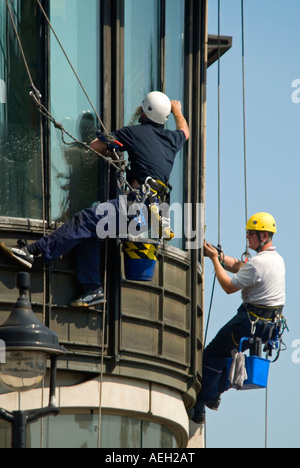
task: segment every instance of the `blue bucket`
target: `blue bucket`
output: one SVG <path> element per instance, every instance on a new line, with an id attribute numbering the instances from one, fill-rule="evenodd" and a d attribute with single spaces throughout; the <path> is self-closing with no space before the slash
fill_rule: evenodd
<path id="1" fill-rule="evenodd" d="M 159 244 L 152 244 L 140 242 L 125 241 L 123 244 L 124 258 L 125 275 L 127 280 L 140 281 L 152 281 L 154 274 L 157 261 L 157 256 Z"/>
<path id="2" fill-rule="evenodd" d="M 262 389 L 267 388 L 268 384 L 268 380 L 270 364 L 270 361 L 262 358 L 258 356 L 245 356 L 245 365 L 248 377 L 243 386 L 240 390 L 245 390 Z M 227 359 L 227 377 L 229 374 L 233 360 L 234 359 Z M 240 353 L 242 348 L 242 342 L 248 339 L 246 338 L 242 338 L 240 346 Z"/>

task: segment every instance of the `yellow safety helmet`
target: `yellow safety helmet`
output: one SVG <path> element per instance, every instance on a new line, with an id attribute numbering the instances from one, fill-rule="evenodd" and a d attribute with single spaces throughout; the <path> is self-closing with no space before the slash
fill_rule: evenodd
<path id="1" fill-rule="evenodd" d="M 254 215 L 250 218 L 247 224 L 246 229 L 246 230 L 263 231 L 267 232 L 276 233 L 277 229 L 276 222 L 274 218 L 271 214 L 263 212 Z"/>

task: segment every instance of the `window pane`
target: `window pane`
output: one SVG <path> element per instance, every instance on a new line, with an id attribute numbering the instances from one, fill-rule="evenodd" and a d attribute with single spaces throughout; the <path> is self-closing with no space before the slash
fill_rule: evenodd
<path id="1" fill-rule="evenodd" d="M 102 429 L 101 448 L 140 448 L 141 440 L 141 421 L 134 419 L 126 417 L 116 416 L 107 416 L 102 417 Z"/>
<path id="2" fill-rule="evenodd" d="M 11 425 L 8 423 L 2 420 L 0 420 L 0 449 L 7 449 L 11 448 Z"/>
<path id="3" fill-rule="evenodd" d="M 29 95 L 30 83 L 7 9 L 5 1 L 0 0 L 0 172 L 1 176 L 0 195 L 0 216 L 42 219 L 42 190 L 40 126 L 40 116 L 35 105 Z M 22 44 L 32 77 L 37 87 L 42 90 L 39 80 L 43 78 L 39 68 L 43 61 L 39 59 L 40 47 L 39 28 L 38 24 L 39 20 L 36 9 L 36 3 L 29 0 L 14 0 L 9 2 Z"/>
<path id="4" fill-rule="evenodd" d="M 99 92 L 100 88 L 100 50 L 99 43 L 100 31 L 100 0 L 51 0 L 51 23 L 83 85 L 93 105 L 98 111 L 100 100 Z M 52 216 L 54 220 L 63 220 L 98 200 L 98 158 L 88 151 L 76 144 L 67 146 L 62 143 L 60 132 L 51 127 L 51 158 L 52 180 L 51 188 Z M 57 42 L 53 34 L 51 32 L 51 111 L 57 121 L 61 123 L 70 134 L 82 141 L 89 143 L 95 136 L 97 121 L 91 106 L 87 99 Z M 73 142 L 67 137 L 68 142 Z"/>
<path id="5" fill-rule="evenodd" d="M 91 414 L 61 414 L 56 417 L 47 417 L 43 419 L 43 448 L 81 448 L 83 449 L 97 448 L 98 420 L 98 415 Z M 27 426 L 27 448 L 40 448 L 40 443 L 41 427 L 40 429 L 41 420 Z"/>
<path id="6" fill-rule="evenodd" d="M 160 24 L 160 0 L 125 0 L 125 88 L 124 92 L 125 106 L 125 114 L 124 119 L 125 125 L 129 124 L 135 112 L 136 108 L 140 106 L 143 99 L 150 91 L 159 90 L 159 80 L 160 46 L 159 38 Z"/>
<path id="7" fill-rule="evenodd" d="M 177 444 L 173 433 L 165 427 L 158 424 L 131 418 L 119 416 L 114 416 L 102 415 L 102 424 L 101 448 L 176 448 Z M 91 413 L 87 414 L 60 414 L 56 417 L 47 417 L 43 419 L 43 448 L 97 448 L 98 442 L 98 415 Z M 41 420 L 27 426 L 27 448 L 40 448 L 41 424 Z M 11 444 L 11 425 L 3 421 L 0 421 L 0 448 L 10 448 Z"/>
<path id="8" fill-rule="evenodd" d="M 184 2 L 181 0 L 166 0 L 166 90 L 166 94 L 172 99 L 180 100 L 184 106 L 183 100 L 184 96 Z M 170 182 L 173 187 L 171 194 L 171 204 L 176 203 L 180 203 L 183 207 L 184 199 L 183 201 L 184 167 L 184 147 L 176 156 L 175 164 L 172 172 Z M 175 234 L 181 237 L 175 238 L 170 244 L 182 249 L 181 226 L 174 226 Z M 172 116 L 168 121 L 167 126 L 173 130 L 177 127 Z"/>
<path id="9" fill-rule="evenodd" d="M 159 425 L 154 423 L 143 421 L 143 444 L 142 448 L 153 448 L 151 449 L 160 448 L 176 448 L 177 446 L 176 441 L 174 436 L 169 429 L 164 426 Z"/>

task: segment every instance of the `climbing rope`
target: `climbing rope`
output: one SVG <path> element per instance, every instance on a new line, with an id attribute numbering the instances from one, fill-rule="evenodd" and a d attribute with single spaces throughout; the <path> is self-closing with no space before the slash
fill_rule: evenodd
<path id="1" fill-rule="evenodd" d="M 221 13 L 220 0 L 218 0 L 218 244 L 221 245 Z"/>
<path id="2" fill-rule="evenodd" d="M 247 225 L 248 219 L 248 193 L 247 170 L 247 153 L 246 130 L 246 97 L 245 74 L 245 33 L 244 10 L 244 0 L 241 0 L 241 25 L 242 47 L 242 77 L 243 99 L 243 130 L 244 152 L 244 177 L 245 199 L 245 221 Z M 266 388 L 265 409 L 265 448 L 269 447 L 268 446 L 268 384 Z M 246 248 L 245 252 L 241 258 L 245 257 L 245 261 L 250 258 L 249 247 L 247 239 L 246 240 Z"/>
<path id="3" fill-rule="evenodd" d="M 220 0 L 218 0 L 218 106 L 217 104 L 218 110 L 218 246 L 221 247 L 221 7 Z M 213 301 L 214 297 L 216 281 L 216 274 L 214 274 L 211 296 L 206 327 L 205 331 L 204 342 L 204 349 L 206 344 L 209 326 L 211 317 Z"/>
<path id="4" fill-rule="evenodd" d="M 247 153 L 246 130 L 246 98 L 245 75 L 245 38 L 244 15 L 244 0 L 241 0 L 241 24 L 242 46 L 242 79 L 243 101 L 243 131 L 244 165 L 244 188 L 245 210 L 245 226 L 248 221 L 248 197 L 247 164 Z M 251 258 L 249 250 L 249 246 L 246 238 L 246 247 L 245 251 L 242 256 L 242 260 Z"/>

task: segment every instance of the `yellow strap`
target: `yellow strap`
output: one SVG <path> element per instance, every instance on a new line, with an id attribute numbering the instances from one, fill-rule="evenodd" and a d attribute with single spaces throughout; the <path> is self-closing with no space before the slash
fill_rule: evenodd
<path id="1" fill-rule="evenodd" d="M 232 332 L 231 336 L 233 343 L 237 346 L 239 346 L 239 343 L 236 342 L 235 337 L 233 332 Z"/>
<path id="2" fill-rule="evenodd" d="M 269 323 L 269 321 L 273 322 L 274 319 L 271 318 L 271 319 L 266 318 L 259 316 L 252 312 L 249 312 L 249 316 L 250 315 L 254 317 L 259 320 L 268 321 Z"/>

